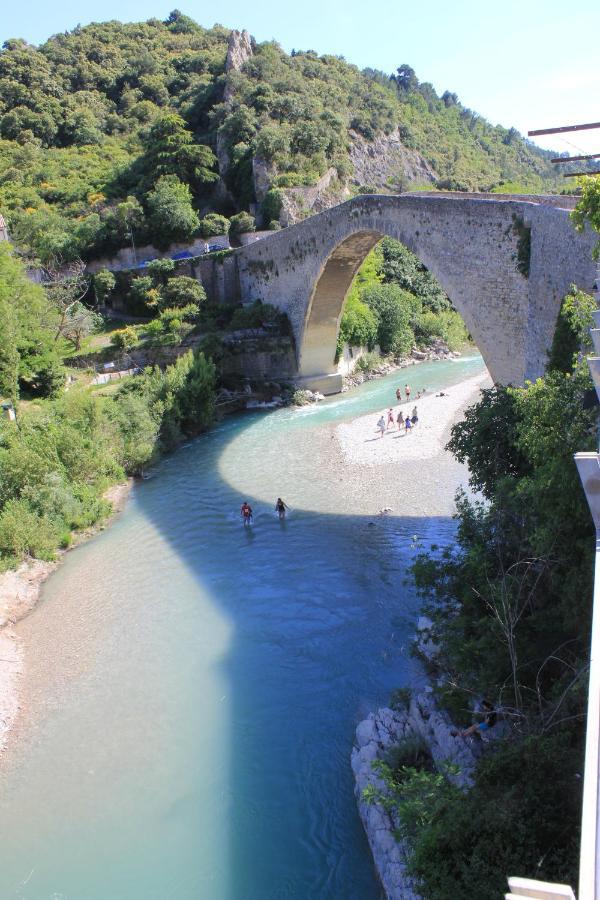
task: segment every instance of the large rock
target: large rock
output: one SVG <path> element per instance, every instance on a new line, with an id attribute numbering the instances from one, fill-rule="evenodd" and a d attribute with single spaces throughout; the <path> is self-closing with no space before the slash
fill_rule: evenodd
<path id="1" fill-rule="evenodd" d="M 232 30 L 229 37 L 225 68 L 226 74 L 233 70 L 240 70 L 247 61 L 253 56 L 255 43 L 248 31 L 244 30 L 242 31 Z"/>
<path id="2" fill-rule="evenodd" d="M 447 714 L 438 709 L 430 691 L 412 696 L 409 708 L 402 710 L 383 708 L 371 714 L 356 727 L 356 742 L 350 759 L 355 779 L 355 791 L 360 815 L 371 849 L 377 872 L 388 900 L 420 900 L 414 881 L 408 874 L 407 868 L 410 851 L 408 844 L 397 840 L 393 833 L 398 825 L 380 803 L 367 804 L 363 799 L 363 791 L 370 785 L 385 792 L 385 785 L 373 770 L 373 762 L 386 757 L 390 749 L 408 737 L 421 737 L 426 743 L 437 766 L 449 763 L 458 765 L 458 775 L 448 776 L 458 787 L 465 789 L 470 786 L 478 756 L 475 743 L 470 744 L 458 735 Z"/>
<path id="3" fill-rule="evenodd" d="M 410 183 L 434 183 L 437 179 L 438 175 L 431 165 L 416 151 L 402 144 L 398 128 L 388 135 L 382 134 L 369 141 L 357 132 L 350 131 L 351 141 L 349 156 L 354 167 L 354 174 L 351 180 L 356 185 L 396 190 L 403 190 Z"/>

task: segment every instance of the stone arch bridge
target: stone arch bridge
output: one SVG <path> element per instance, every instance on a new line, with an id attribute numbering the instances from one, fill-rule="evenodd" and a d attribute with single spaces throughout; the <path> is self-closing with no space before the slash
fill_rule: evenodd
<path id="1" fill-rule="evenodd" d="M 543 374 L 561 300 L 572 282 L 588 292 L 593 289 L 597 271 L 590 254 L 596 237 L 590 230 L 578 235 L 569 221 L 568 198 L 553 197 L 520 199 L 491 195 L 443 196 L 410 194 L 397 196 L 360 196 L 242 248 L 223 261 L 225 285 L 244 302 L 260 299 L 288 313 L 295 339 L 297 358 L 296 381 L 325 393 L 336 393 L 342 386 L 334 364 L 335 347 L 344 301 L 353 278 L 368 252 L 386 234 L 407 246 L 435 275 L 466 323 L 495 381 L 518 384 Z"/>

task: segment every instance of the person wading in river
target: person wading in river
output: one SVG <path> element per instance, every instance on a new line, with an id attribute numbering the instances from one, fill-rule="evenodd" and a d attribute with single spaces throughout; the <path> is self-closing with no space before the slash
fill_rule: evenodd
<path id="1" fill-rule="evenodd" d="M 253 518 L 253 512 L 251 506 L 245 500 L 241 507 L 240 511 L 243 521 L 244 526 L 252 524 Z"/>
<path id="2" fill-rule="evenodd" d="M 284 519 L 286 514 L 286 510 L 289 508 L 282 499 L 283 498 L 278 498 L 275 505 L 275 510 L 278 514 L 279 520 Z"/>

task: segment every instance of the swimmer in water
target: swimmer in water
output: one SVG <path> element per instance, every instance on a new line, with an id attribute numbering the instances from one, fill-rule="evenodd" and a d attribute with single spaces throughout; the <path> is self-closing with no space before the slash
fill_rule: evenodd
<path id="1" fill-rule="evenodd" d="M 244 526 L 252 524 L 253 520 L 253 512 L 251 506 L 245 500 L 241 507 L 240 511 L 243 521 Z"/>
<path id="2" fill-rule="evenodd" d="M 275 510 L 278 514 L 279 520 L 284 519 L 286 514 L 286 510 L 289 508 L 281 498 L 278 498 L 275 505 Z"/>

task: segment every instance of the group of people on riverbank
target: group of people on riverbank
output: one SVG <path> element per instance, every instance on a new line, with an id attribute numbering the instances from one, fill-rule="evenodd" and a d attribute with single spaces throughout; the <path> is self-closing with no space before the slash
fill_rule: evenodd
<path id="1" fill-rule="evenodd" d="M 418 425 L 419 419 L 417 406 L 415 405 L 410 414 L 406 412 L 406 416 L 401 408 L 395 416 L 393 407 L 388 409 L 387 416 L 382 414 L 376 425 L 376 433 L 377 431 L 382 439 L 388 429 L 396 427 L 399 432 L 404 428 L 405 434 L 409 434 L 413 428 Z M 411 387 L 406 383 L 404 390 L 407 403 L 410 399 L 411 393 Z M 402 391 L 399 386 L 396 390 L 396 396 L 398 403 L 402 402 Z M 416 398 L 418 399 L 426 393 L 426 389 L 422 389 L 417 392 Z"/>

